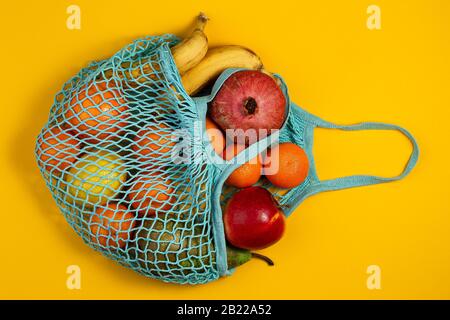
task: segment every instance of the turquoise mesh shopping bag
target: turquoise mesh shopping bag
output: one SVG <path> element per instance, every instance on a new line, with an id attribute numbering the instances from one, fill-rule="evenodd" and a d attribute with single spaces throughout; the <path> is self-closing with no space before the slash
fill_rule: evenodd
<path id="1" fill-rule="evenodd" d="M 123 265 L 145 275 L 171 282 L 186 283 L 202 283 L 217 279 L 219 275 L 215 259 L 216 254 L 210 196 L 217 169 L 197 154 L 191 153 L 189 164 L 171 162 L 175 143 L 173 139 L 174 132 L 181 130 L 180 138 L 193 135 L 194 123 L 200 119 L 194 102 L 183 90 L 178 72 L 171 56 L 170 47 L 179 41 L 173 36 L 167 35 L 160 37 L 149 37 L 134 42 L 106 60 L 92 63 L 65 84 L 61 92 L 57 94 L 47 123 L 38 138 L 36 153 L 38 164 L 56 202 L 69 223 L 87 244 Z M 197 153 L 201 153 L 201 148 L 195 148 Z"/>
<path id="2" fill-rule="evenodd" d="M 149 37 L 133 42 L 108 59 L 91 64 L 66 83 L 56 97 L 47 123 L 38 137 L 36 155 L 39 167 L 58 206 L 68 222 L 87 244 L 120 264 L 147 276 L 169 282 L 198 284 L 212 281 L 230 273 L 227 263 L 226 244 L 222 220 L 222 207 L 235 189 L 223 185 L 226 178 L 246 159 L 250 159 L 278 142 L 291 141 L 304 148 L 310 161 L 310 172 L 304 183 L 290 191 L 276 188 L 263 179 L 259 182 L 273 193 L 287 216 L 308 196 L 323 191 L 390 181 L 404 177 L 413 168 L 418 156 L 417 146 L 412 136 L 402 128 L 384 124 L 370 123 L 353 126 L 336 126 L 315 117 L 290 102 L 286 85 L 280 77 L 281 86 L 286 98 L 286 120 L 281 130 L 253 144 L 231 161 L 225 161 L 214 152 L 205 132 L 205 119 L 208 105 L 227 78 L 239 69 L 227 69 L 217 80 L 208 96 L 191 98 L 185 93 L 169 48 L 179 41 L 172 35 L 160 37 Z M 407 135 L 415 148 L 402 176 L 391 178 L 356 176 L 321 182 L 317 176 L 312 155 L 312 138 L 314 128 L 319 126 L 348 130 L 371 129 L 396 129 Z"/>

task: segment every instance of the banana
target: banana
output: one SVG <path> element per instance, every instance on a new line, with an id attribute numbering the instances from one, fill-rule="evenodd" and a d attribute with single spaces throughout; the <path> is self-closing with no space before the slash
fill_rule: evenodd
<path id="1" fill-rule="evenodd" d="M 259 70 L 263 67 L 261 60 L 255 53 L 245 47 L 233 45 L 228 45 L 210 49 L 202 60 L 194 67 L 186 72 L 182 77 L 182 82 L 185 89 L 189 95 L 193 95 L 205 86 L 208 82 L 217 77 L 227 68 L 243 68 Z"/>
<path id="2" fill-rule="evenodd" d="M 181 75 L 201 61 L 205 55 L 208 49 L 208 41 L 206 36 L 203 31 L 208 20 L 207 16 L 201 12 L 197 18 L 195 28 L 190 36 L 171 48 L 172 55 L 178 70 Z M 152 61 L 148 58 L 145 58 L 140 61 L 131 62 L 127 61 L 121 63 L 120 68 L 116 74 L 122 79 L 127 79 L 131 87 L 136 87 L 145 82 L 150 78 L 157 81 L 158 77 L 157 72 L 160 71 L 160 66 L 156 61 Z M 113 74 L 113 69 L 108 69 L 97 77 L 99 80 L 104 79 L 110 79 Z"/>
<path id="3" fill-rule="evenodd" d="M 208 49 L 208 41 L 206 36 L 203 31 L 208 20 L 207 16 L 202 13 L 200 13 L 197 19 L 195 28 L 191 35 L 178 44 L 174 46 L 171 50 L 175 63 L 180 74 L 183 75 L 187 71 L 196 65 L 202 60 L 206 53 Z"/>
<path id="4" fill-rule="evenodd" d="M 276 82 L 279 87 L 281 87 L 282 84 L 279 78 L 274 76 L 274 74 L 267 70 L 263 68 L 263 69 L 259 70 L 263 73 L 269 76 Z"/>

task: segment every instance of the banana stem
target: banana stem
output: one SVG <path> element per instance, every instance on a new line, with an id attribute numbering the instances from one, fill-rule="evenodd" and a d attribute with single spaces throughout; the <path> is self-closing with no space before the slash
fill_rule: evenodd
<path id="1" fill-rule="evenodd" d="M 269 258 L 268 257 L 261 254 L 256 253 L 252 252 L 251 254 L 253 258 L 256 258 L 264 261 L 270 266 L 274 266 L 274 262 Z"/>
<path id="2" fill-rule="evenodd" d="M 199 12 L 201 13 L 197 16 L 197 20 L 196 24 L 195 29 L 196 30 L 204 31 L 206 24 L 209 19 L 203 12 Z"/>

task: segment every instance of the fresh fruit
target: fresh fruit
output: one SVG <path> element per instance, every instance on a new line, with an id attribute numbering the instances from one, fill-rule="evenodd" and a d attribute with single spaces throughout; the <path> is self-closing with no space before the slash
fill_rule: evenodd
<path id="1" fill-rule="evenodd" d="M 253 133 L 254 141 L 249 141 L 252 143 L 270 134 L 271 130 L 281 128 L 284 121 L 285 115 L 286 99 L 282 91 L 273 78 L 262 72 L 253 70 L 244 70 L 232 74 L 224 83 L 209 106 L 209 113 L 212 119 L 224 130 L 232 129 L 235 130 L 240 129 L 244 131 L 244 134 L 249 135 Z"/>
<path id="2" fill-rule="evenodd" d="M 151 165 L 155 159 L 169 159 L 172 155 L 172 150 L 176 143 L 172 136 L 173 130 L 161 121 L 157 124 L 150 125 L 141 129 L 134 138 L 134 143 L 132 144 L 132 148 L 135 153 L 137 160 L 140 161 L 142 166 Z"/>
<path id="3" fill-rule="evenodd" d="M 154 81 L 158 80 L 159 74 L 161 67 L 158 60 L 151 57 L 140 57 L 132 61 L 128 60 L 122 61 L 114 70 L 111 68 L 104 70 L 100 73 L 98 75 L 96 80 L 101 81 L 111 81 L 112 77 L 117 77 L 122 80 L 122 85 L 126 88 L 137 88 L 143 84 L 152 80 Z M 141 45 L 145 47 L 145 44 Z"/>
<path id="4" fill-rule="evenodd" d="M 91 217 L 89 224 L 90 236 L 93 243 L 107 249 L 111 248 L 113 249 L 124 248 L 129 241 L 131 240 L 133 231 L 136 225 L 135 217 L 130 211 L 129 213 L 126 206 L 116 203 L 112 203 L 104 207 L 99 207 Z"/>
<path id="5" fill-rule="evenodd" d="M 282 143 L 272 148 L 271 149 L 264 162 L 265 164 L 264 173 L 268 180 L 274 185 L 281 188 L 292 188 L 297 186 L 304 182 L 308 174 L 309 168 L 309 162 L 306 154 L 303 149 L 293 143 Z"/>
<path id="6" fill-rule="evenodd" d="M 171 48 L 172 55 L 176 66 L 181 75 L 199 63 L 203 58 L 207 52 L 208 48 L 208 41 L 204 31 L 208 19 L 205 14 L 200 13 L 197 17 L 194 29 L 190 35 L 182 41 Z M 160 76 L 161 66 L 158 60 L 151 57 L 144 56 L 134 61 L 124 60 L 115 71 L 115 75 L 112 68 L 103 71 L 97 78 L 98 80 L 105 79 L 112 79 L 113 74 L 123 80 L 123 85 L 126 87 L 136 88 L 152 80 L 154 81 L 159 80 Z M 144 42 L 141 44 L 137 41 L 136 46 L 147 46 Z"/>
<path id="7" fill-rule="evenodd" d="M 187 71 L 198 64 L 202 60 L 206 53 L 208 49 L 208 41 L 206 36 L 203 30 L 208 20 L 208 18 L 202 12 L 197 18 L 195 28 L 191 35 L 178 44 L 171 48 L 172 55 L 179 72 L 182 75 Z"/>
<path id="8" fill-rule="evenodd" d="M 128 198 L 131 206 L 136 209 L 139 217 L 150 216 L 154 216 L 158 214 L 162 214 L 172 209 L 175 200 L 174 195 L 173 183 L 160 172 L 141 172 L 134 179 L 129 189 Z"/>
<path id="9" fill-rule="evenodd" d="M 128 112 L 128 106 L 118 90 L 114 86 L 110 80 L 109 82 L 91 82 L 83 87 L 77 92 L 66 106 L 65 118 L 78 137 L 91 143 L 98 143 L 104 140 L 118 138 L 120 133 L 127 124 Z"/>
<path id="10" fill-rule="evenodd" d="M 226 68 L 239 68 L 254 69 L 256 70 L 262 68 L 262 63 L 259 57 L 252 51 L 244 47 L 231 45 L 209 49 L 204 58 L 194 67 L 186 72 L 182 77 L 182 82 L 186 92 L 190 95 L 194 95 L 211 81 L 220 75 Z"/>
<path id="11" fill-rule="evenodd" d="M 243 164 L 232 172 L 226 180 L 226 184 L 232 186 L 239 188 L 243 188 L 248 187 L 256 183 L 260 179 L 262 171 L 262 167 L 261 162 L 259 156 L 256 157 L 247 162 Z M 238 154 L 245 149 L 245 145 L 239 144 L 233 144 L 228 146 L 223 153 L 223 158 L 228 161 L 235 157 Z"/>
<path id="12" fill-rule="evenodd" d="M 189 36 L 179 43 L 171 48 L 172 55 L 176 66 L 181 75 L 199 63 L 203 58 L 207 52 L 208 48 L 208 41 L 204 31 L 208 19 L 205 14 L 200 13 L 197 17 L 195 26 L 193 32 Z M 142 57 L 137 61 L 126 61 L 122 62 L 116 74 L 120 79 L 125 80 L 123 85 L 135 88 L 151 80 L 158 80 L 161 69 L 159 61 L 150 57 Z M 111 79 L 113 75 L 113 69 L 107 69 L 100 75 L 99 79 Z M 142 47 L 146 46 L 143 42 Z"/>
<path id="13" fill-rule="evenodd" d="M 265 261 L 269 266 L 273 266 L 274 264 L 272 260 L 267 257 L 263 255 L 246 250 L 241 249 L 228 246 L 227 245 L 226 251 L 227 249 L 227 263 L 228 269 L 232 269 L 244 264 L 245 263 L 249 261 L 253 258 L 256 258 Z"/>
<path id="14" fill-rule="evenodd" d="M 206 127 L 206 131 L 211 144 L 215 152 L 220 155 L 223 151 L 225 146 L 225 140 L 224 136 L 222 132 L 212 120 L 208 117 L 206 117 L 206 121 L 205 123 Z"/>
<path id="15" fill-rule="evenodd" d="M 138 252 L 138 262 L 148 273 L 160 276 L 180 276 L 186 273 L 190 273 L 191 268 L 195 269 L 208 268 L 215 260 L 214 249 L 214 244 L 199 226 L 192 228 L 190 224 L 184 221 L 166 220 L 166 221 L 157 218 L 150 220 L 146 220 L 136 233 Z M 253 258 L 258 258 L 266 261 L 270 266 L 274 263 L 267 257 L 249 251 L 227 246 L 227 263 L 228 269 L 233 269 L 247 262 Z"/>
<path id="16" fill-rule="evenodd" d="M 180 181 L 176 186 L 174 193 L 176 200 L 176 205 L 174 209 L 180 217 L 188 217 L 196 219 L 201 219 L 202 216 L 207 215 L 210 207 L 209 203 L 210 199 L 207 181 L 208 177 L 200 173 L 189 175 L 176 174 L 173 179 Z"/>
<path id="17" fill-rule="evenodd" d="M 251 250 L 263 249 L 272 245 L 281 239 L 285 228 L 285 218 L 281 209 L 280 209 L 269 191 L 261 187 L 254 186 L 238 191 L 231 197 L 226 206 L 223 218 L 225 230 L 226 238 L 233 246 L 244 249 Z"/>
<path id="18" fill-rule="evenodd" d="M 111 151 L 99 150 L 98 151 L 88 152 L 80 157 L 69 170 L 65 175 L 65 180 L 67 185 L 68 195 L 67 201 L 74 202 L 81 207 L 86 206 L 90 207 L 96 205 L 102 205 L 115 197 L 122 187 L 125 181 L 127 176 L 124 164 L 119 155 Z"/>
<path id="19" fill-rule="evenodd" d="M 281 80 L 272 73 L 269 71 L 263 68 L 260 71 L 265 74 L 272 78 L 275 82 L 280 88 L 282 85 L 282 84 Z"/>
<path id="20" fill-rule="evenodd" d="M 210 266 L 214 258 L 210 253 L 213 249 L 213 245 L 207 236 L 200 227 L 195 227 L 184 221 L 162 220 L 158 217 L 151 220 L 146 220 L 136 233 L 138 252 L 138 260 L 142 268 L 152 274 L 163 276 L 179 276 L 190 272 L 189 268 L 195 268 L 197 269 Z"/>
<path id="21" fill-rule="evenodd" d="M 49 129 L 45 129 L 38 139 L 36 152 L 40 163 L 49 172 L 53 171 L 59 175 L 63 171 L 75 161 L 77 156 L 80 152 L 81 143 L 69 133 L 56 126 L 54 126 Z"/>

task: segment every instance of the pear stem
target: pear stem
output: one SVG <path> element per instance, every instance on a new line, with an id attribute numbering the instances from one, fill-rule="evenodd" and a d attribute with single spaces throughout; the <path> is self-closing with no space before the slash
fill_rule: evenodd
<path id="1" fill-rule="evenodd" d="M 270 266 L 274 266 L 274 262 L 269 258 L 268 257 L 261 254 L 256 253 L 252 252 L 251 254 L 253 258 L 256 258 L 264 261 Z"/>

